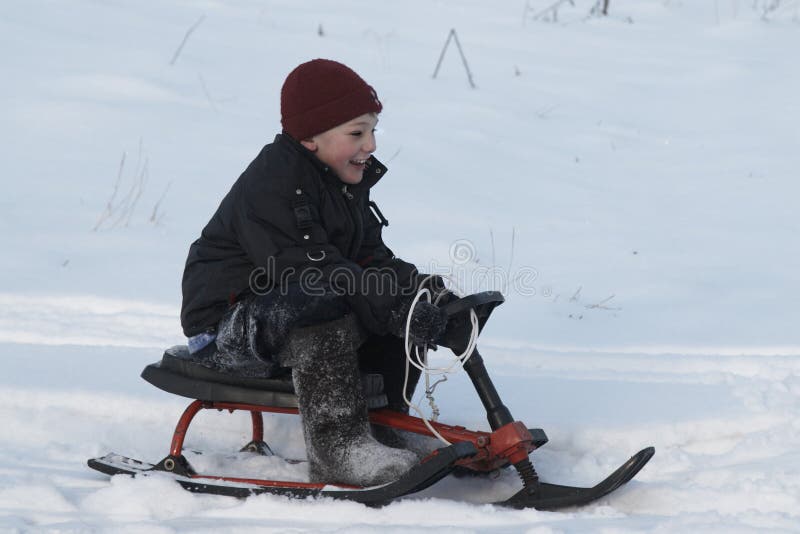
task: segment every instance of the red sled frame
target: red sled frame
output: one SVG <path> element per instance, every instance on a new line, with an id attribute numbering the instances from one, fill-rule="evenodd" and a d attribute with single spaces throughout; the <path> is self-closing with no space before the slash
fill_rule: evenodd
<path id="1" fill-rule="evenodd" d="M 264 439 L 264 428 L 262 412 L 297 415 L 300 411 L 296 408 L 279 407 L 240 403 L 195 400 L 185 410 L 179 420 L 173 435 L 169 455 L 160 462 L 156 468 L 193 478 L 251 484 L 268 487 L 279 486 L 291 488 L 321 489 L 332 484 L 280 481 L 198 474 L 190 465 L 182 453 L 185 438 L 192 420 L 201 410 L 208 409 L 233 412 L 239 410 L 250 412 L 252 425 L 252 440 L 242 450 L 257 452 L 270 450 Z M 453 426 L 435 422 L 429 422 L 439 434 L 451 443 L 462 442 L 471 442 L 478 451 L 474 456 L 457 461 L 456 465 L 475 472 L 489 472 L 526 459 L 529 453 L 546 443 L 547 439 L 540 429 L 529 430 L 519 420 L 489 432 L 469 430 L 462 426 Z M 369 412 L 369 422 L 423 435 L 433 436 L 422 419 L 391 410 L 381 409 Z M 335 484 L 339 487 L 357 489 L 353 486 Z"/>

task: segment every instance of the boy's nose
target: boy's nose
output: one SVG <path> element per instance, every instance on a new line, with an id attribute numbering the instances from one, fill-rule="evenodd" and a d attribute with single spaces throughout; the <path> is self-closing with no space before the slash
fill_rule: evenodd
<path id="1" fill-rule="evenodd" d="M 371 133 L 367 136 L 363 150 L 370 153 L 374 152 L 376 149 L 376 141 L 374 133 Z"/>

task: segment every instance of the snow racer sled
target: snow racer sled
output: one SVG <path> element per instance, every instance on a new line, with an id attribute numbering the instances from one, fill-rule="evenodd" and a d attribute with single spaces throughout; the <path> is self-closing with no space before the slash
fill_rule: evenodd
<path id="1" fill-rule="evenodd" d="M 314 483 L 224 476 L 197 473 L 183 454 L 183 442 L 193 417 L 202 409 L 250 411 L 252 421 L 252 440 L 241 450 L 264 455 L 273 455 L 265 440 L 262 413 L 299 414 L 291 378 L 245 378 L 217 372 L 192 362 L 185 346 L 177 346 L 166 351 L 161 361 L 147 366 L 141 375 L 144 379 L 164 391 L 194 399 L 180 418 L 175 430 L 168 455 L 155 465 L 113 454 L 88 460 L 89 467 L 109 475 L 123 474 L 139 476 L 155 473 L 167 474 L 189 491 L 243 497 L 264 492 L 295 497 L 320 496 L 351 500 L 369 505 L 383 505 L 397 498 L 423 490 L 457 469 L 462 472 L 489 473 L 501 468 L 513 466 L 522 481 L 522 488 L 507 500 L 493 504 L 515 508 L 532 508 L 550 510 L 590 503 L 614 491 L 634 477 L 654 454 L 654 447 L 648 447 L 638 452 L 602 481 L 592 487 L 576 487 L 549 483 L 540 480 L 529 457 L 530 453 L 547 443 L 548 439 L 543 430 L 527 428 L 522 422 L 516 421 L 502 401 L 489 376 L 474 342 L 495 307 L 505 300 L 499 292 L 489 291 L 454 300 L 443 307 L 449 318 L 447 330 L 439 345 L 448 347 L 456 353 L 469 353 L 461 362 L 485 408 L 491 432 L 469 430 L 460 426 L 452 426 L 380 408 L 385 405 L 381 375 L 368 375 L 365 381 L 372 423 L 427 436 L 437 434 L 451 444 L 434 451 L 397 480 L 380 486 L 356 487 L 332 483 Z"/>

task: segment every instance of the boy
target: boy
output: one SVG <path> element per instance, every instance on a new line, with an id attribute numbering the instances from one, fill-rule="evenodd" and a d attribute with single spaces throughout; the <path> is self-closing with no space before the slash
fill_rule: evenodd
<path id="1" fill-rule="evenodd" d="M 197 241 L 191 245 L 183 277 L 182 327 L 189 340 L 190 351 L 199 362 L 230 372 L 270 376 L 290 367 L 303 425 L 311 480 L 367 486 L 389 482 L 408 470 L 418 459 L 411 451 L 381 445 L 370 433 L 360 372 L 383 374 L 390 409 L 405 411 L 403 383 L 405 368 L 404 333 L 411 302 L 424 277 L 412 265 L 395 257 L 382 241 L 381 228 L 389 224 L 369 199 L 369 191 L 387 170 L 372 154 L 376 148 L 374 131 L 382 105 L 373 88 L 347 66 L 334 61 L 317 59 L 300 65 L 287 76 L 281 91 L 282 133 L 257 156 L 232 187 Z M 410 336 L 416 344 L 433 344 L 445 330 L 446 318 L 436 306 L 422 301 L 412 310 Z M 405 393 L 412 394 L 420 373 L 412 367 Z M 382 440 L 397 446 L 397 435 Z"/>

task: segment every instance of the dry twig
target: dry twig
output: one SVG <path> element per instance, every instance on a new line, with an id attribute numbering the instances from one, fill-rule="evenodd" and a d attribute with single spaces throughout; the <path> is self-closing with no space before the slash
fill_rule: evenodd
<path id="1" fill-rule="evenodd" d="M 467 75 L 470 86 L 474 89 L 476 88 L 468 63 L 456 33 L 455 29 L 451 29 L 446 40 L 439 58 L 434 72 L 432 78 L 436 78 L 443 60 L 445 54 L 451 40 L 455 41 L 458 50 Z"/>
<path id="2" fill-rule="evenodd" d="M 172 58 L 169 63 L 170 66 L 173 66 L 177 60 L 190 36 L 205 19 L 205 15 L 201 15 L 201 16 L 186 32 L 180 44 L 174 53 Z"/>
<path id="3" fill-rule="evenodd" d="M 584 306 L 588 309 L 601 309 L 605 310 L 618 311 L 622 309 L 621 307 L 610 307 L 605 304 L 609 302 L 616 296 L 612 295 L 605 299 L 595 304 L 588 305 Z"/>

